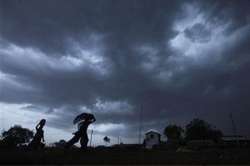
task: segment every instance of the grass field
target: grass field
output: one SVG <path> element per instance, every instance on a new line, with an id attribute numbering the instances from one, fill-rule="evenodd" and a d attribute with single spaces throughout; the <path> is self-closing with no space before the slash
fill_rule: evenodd
<path id="1" fill-rule="evenodd" d="M 128 150 L 106 149 L 100 150 L 94 149 L 90 149 L 86 151 L 83 151 L 79 149 L 65 150 L 61 149 L 49 148 L 44 150 L 36 151 L 31 151 L 23 149 L 9 150 L 0 149 L 0 164 L 200 164 L 204 165 L 211 164 L 250 164 L 250 149 L 244 149 L 221 151 L 223 150 L 218 151 L 194 152 L 178 152 L 162 150 Z"/>

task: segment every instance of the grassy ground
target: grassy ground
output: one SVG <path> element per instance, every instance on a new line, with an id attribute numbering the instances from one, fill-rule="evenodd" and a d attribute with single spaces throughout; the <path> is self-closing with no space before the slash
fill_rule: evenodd
<path id="1" fill-rule="evenodd" d="M 47 149 L 38 151 L 30 151 L 23 149 L 10 150 L 6 150 L 0 149 L 0 164 L 110 164 L 175 164 L 200 164 L 204 165 L 211 164 L 250 164 L 250 150 L 243 149 L 235 150 L 220 151 L 194 152 L 178 152 L 162 150 L 120 150 L 110 149 L 98 150 L 93 149 L 85 151 L 82 151 L 78 149 L 67 150 L 51 148 Z"/>

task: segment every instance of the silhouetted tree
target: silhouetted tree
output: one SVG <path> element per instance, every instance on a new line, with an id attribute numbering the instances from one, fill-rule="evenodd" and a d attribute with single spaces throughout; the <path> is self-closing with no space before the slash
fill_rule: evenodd
<path id="1" fill-rule="evenodd" d="M 107 146 L 108 143 L 110 143 L 110 138 L 106 136 L 103 138 L 103 139 Z"/>
<path id="2" fill-rule="evenodd" d="M 211 126 L 210 124 L 203 120 L 198 119 L 194 119 L 186 126 L 185 135 L 185 139 L 189 141 L 189 140 L 206 139 L 211 139 L 215 141 L 218 141 L 222 136 L 223 135 L 221 131 L 216 129 L 212 127 Z"/>
<path id="3" fill-rule="evenodd" d="M 183 132 L 184 131 L 180 126 L 174 125 L 168 125 L 164 130 L 164 135 L 167 136 L 168 139 L 173 140 L 180 140 Z"/>
<path id="4" fill-rule="evenodd" d="M 30 141 L 30 140 L 33 136 L 33 132 L 30 130 L 26 128 L 22 128 L 20 125 L 16 125 L 12 127 L 7 131 L 4 131 L 2 134 L 3 139 L 2 141 L 2 145 L 4 146 L 11 147 L 15 147 L 19 144 L 26 143 Z"/>

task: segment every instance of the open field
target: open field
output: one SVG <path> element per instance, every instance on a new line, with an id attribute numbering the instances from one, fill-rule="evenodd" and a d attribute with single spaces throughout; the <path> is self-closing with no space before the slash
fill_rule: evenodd
<path id="1" fill-rule="evenodd" d="M 78 149 L 67 150 L 50 148 L 40 151 L 30 151 L 22 149 L 14 150 L 0 150 L 0 164 L 199 164 L 203 165 L 214 164 L 250 164 L 250 149 L 244 149 L 221 151 L 191 152 L 178 152 L 159 150 L 132 150 L 102 149 L 104 150 L 91 149 L 86 151 L 82 151 Z"/>

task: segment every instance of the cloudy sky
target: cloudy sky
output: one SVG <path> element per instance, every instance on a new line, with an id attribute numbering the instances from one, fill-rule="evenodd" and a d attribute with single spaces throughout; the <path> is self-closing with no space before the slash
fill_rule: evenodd
<path id="1" fill-rule="evenodd" d="M 250 0 L 212 0 L 208 1 L 160 0 L 88 0 L 80 1 L 44 0 L 40 1 L 22 0 L 12 0 L 8 1 L 0 0 L 0 96 L 1 130 L 7 129 L 15 123 L 34 130 L 34 126 L 42 118 L 46 118 L 48 122 L 45 131 L 47 142 L 52 142 L 62 139 L 69 139 L 76 129 L 72 123 L 73 117 L 82 112 L 90 112 L 95 114 L 97 121 L 91 127 L 94 131 L 94 144 L 101 144 L 103 136 L 110 136 L 112 143 L 116 143 L 119 135 L 123 142 L 138 142 L 138 124 L 141 107 L 142 109 L 143 132 L 149 129 L 156 129 L 161 132 L 166 125 L 175 123 L 184 127 L 192 118 L 200 118 L 206 120 L 220 129 L 226 134 L 233 134 L 229 114 L 233 114 L 238 133 L 244 135 L 250 135 L 250 76 Z"/>

